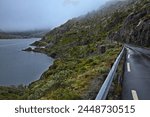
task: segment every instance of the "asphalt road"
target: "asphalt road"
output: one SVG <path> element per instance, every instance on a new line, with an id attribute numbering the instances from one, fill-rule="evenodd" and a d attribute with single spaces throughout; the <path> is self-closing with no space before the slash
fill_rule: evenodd
<path id="1" fill-rule="evenodd" d="M 123 83 L 122 99 L 125 100 L 150 100 L 150 50 L 148 49 L 135 47 L 127 45 L 126 46 L 126 58 L 125 67 Z"/>

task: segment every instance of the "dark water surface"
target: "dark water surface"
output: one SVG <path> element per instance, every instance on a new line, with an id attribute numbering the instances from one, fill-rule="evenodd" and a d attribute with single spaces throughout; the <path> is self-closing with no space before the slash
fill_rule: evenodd
<path id="1" fill-rule="evenodd" d="M 43 72 L 48 69 L 49 66 L 53 63 L 53 59 L 44 54 L 39 53 L 29 52 L 22 51 L 22 50 L 30 46 L 28 45 L 39 39 L 35 38 L 31 39 L 22 39 L 0 40 L 0 85 L 16 85 L 23 84 L 27 85 L 33 81 L 39 79 Z"/>

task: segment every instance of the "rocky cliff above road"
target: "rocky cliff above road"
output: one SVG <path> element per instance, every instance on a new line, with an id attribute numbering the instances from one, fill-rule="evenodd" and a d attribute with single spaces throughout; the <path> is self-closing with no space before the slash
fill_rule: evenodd
<path id="1" fill-rule="evenodd" d="M 141 46 L 150 46 L 150 1 L 148 0 L 138 0 L 140 1 L 136 1 L 134 4 L 128 5 L 130 6 L 125 9 L 123 9 L 124 13 L 128 13 L 128 16 L 124 18 L 122 24 L 119 29 L 114 32 L 110 33 L 108 37 L 109 37 L 110 40 L 114 40 L 121 41 L 127 43 L 133 44 Z M 114 22 L 115 24 L 118 22 Z M 118 12 L 120 12 L 119 10 Z"/>

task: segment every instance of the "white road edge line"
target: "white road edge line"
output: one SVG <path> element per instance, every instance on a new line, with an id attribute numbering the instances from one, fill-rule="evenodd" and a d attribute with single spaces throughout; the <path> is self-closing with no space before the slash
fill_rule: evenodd
<path id="1" fill-rule="evenodd" d="M 135 90 L 131 90 L 132 96 L 134 101 L 135 100 L 139 100 L 137 93 Z"/>
<path id="2" fill-rule="evenodd" d="M 127 63 L 127 68 L 128 72 L 132 72 L 131 71 L 130 63 Z"/>
<path id="3" fill-rule="evenodd" d="M 130 58 L 130 54 L 128 54 L 128 60 Z"/>

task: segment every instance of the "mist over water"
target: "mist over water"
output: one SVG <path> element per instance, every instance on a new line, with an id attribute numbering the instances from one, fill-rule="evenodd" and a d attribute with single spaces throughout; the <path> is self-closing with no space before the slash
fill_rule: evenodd
<path id="1" fill-rule="evenodd" d="M 19 31 L 39 29 L 52 28 L 53 28 L 60 25 L 65 22 L 69 19 L 85 14 L 93 10 L 99 9 L 98 8 L 105 3 L 110 0 L 0 0 L 0 30 L 7 31 Z"/>

